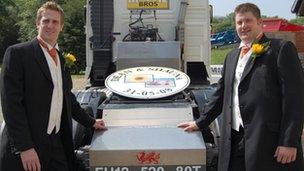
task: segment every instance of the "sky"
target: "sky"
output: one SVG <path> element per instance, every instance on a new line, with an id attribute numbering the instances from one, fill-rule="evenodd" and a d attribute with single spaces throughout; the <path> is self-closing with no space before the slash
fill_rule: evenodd
<path id="1" fill-rule="evenodd" d="M 214 16 L 225 16 L 230 13 L 233 12 L 235 7 L 239 4 L 247 2 L 253 3 L 257 5 L 260 9 L 262 15 L 265 15 L 269 17 L 273 16 L 277 16 L 281 18 L 284 18 L 288 20 L 296 18 L 295 14 L 291 13 L 291 8 L 293 4 L 294 0 L 249 0 L 245 1 L 239 0 L 209 0 L 209 5 L 210 3 L 213 7 L 213 12 Z"/>

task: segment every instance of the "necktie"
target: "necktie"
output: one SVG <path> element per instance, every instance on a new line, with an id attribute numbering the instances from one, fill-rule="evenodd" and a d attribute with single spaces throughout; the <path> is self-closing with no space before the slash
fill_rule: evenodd
<path id="1" fill-rule="evenodd" d="M 242 58 L 250 49 L 251 48 L 247 46 L 243 46 L 241 50 L 240 57 Z"/>
<path id="2" fill-rule="evenodd" d="M 44 47 L 52 58 L 56 65 L 57 65 L 57 57 L 56 54 L 57 56 L 57 52 L 56 48 L 53 47 L 50 51 L 48 47 L 41 39 L 38 39 L 39 42 L 42 47 Z"/>

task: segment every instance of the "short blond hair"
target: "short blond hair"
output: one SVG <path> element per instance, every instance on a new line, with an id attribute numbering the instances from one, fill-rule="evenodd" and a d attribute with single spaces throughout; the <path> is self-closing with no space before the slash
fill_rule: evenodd
<path id="1" fill-rule="evenodd" d="M 53 1 L 49 1 L 45 3 L 38 9 L 36 17 L 36 23 L 39 22 L 42 17 L 42 12 L 43 12 L 47 10 L 51 10 L 58 11 L 60 13 L 60 17 L 61 25 L 63 25 L 64 21 L 64 14 L 63 9 L 55 2 Z"/>

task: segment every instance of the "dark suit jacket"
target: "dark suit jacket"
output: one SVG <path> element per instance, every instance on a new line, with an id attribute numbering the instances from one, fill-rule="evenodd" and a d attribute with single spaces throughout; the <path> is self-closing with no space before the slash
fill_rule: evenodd
<path id="1" fill-rule="evenodd" d="M 1 144 L 0 152 L 0 169 L 13 170 L 16 166 L 20 165 L 20 155 L 14 155 L 19 151 L 23 151 L 34 147 L 38 153 L 39 157 L 52 153 L 48 147 L 48 141 L 47 130 L 53 86 L 50 72 L 45 57 L 37 39 L 32 40 L 34 41 L 19 44 L 9 47 L 6 52 L 4 58 L 3 67 L 1 73 L 1 99 L 4 119 L 6 123 Z M 72 169 L 74 159 L 73 152 L 72 127 L 72 118 L 84 125 L 88 127 L 93 125 L 95 120 L 88 115 L 82 110 L 75 97 L 71 92 L 72 83 L 68 68 L 64 67 L 65 62 L 62 56 L 59 54 L 61 63 L 63 90 L 63 107 L 60 132 L 61 132 L 61 137 L 65 150 L 69 164 Z"/>
<path id="2" fill-rule="evenodd" d="M 263 54 L 254 59 L 250 58 L 244 70 L 238 89 L 240 110 L 244 126 L 245 152 L 245 159 L 246 171 L 276 171 L 285 170 L 304 171 L 302 150 L 301 143 L 301 136 L 303 124 L 304 112 L 304 75 L 297 53 L 295 46 L 290 42 L 276 39 L 268 39 L 264 35 L 260 41 L 261 43 L 270 41 L 270 48 Z M 231 143 L 231 122 L 232 110 L 233 86 L 235 71 L 240 51 L 237 47 L 227 55 L 223 68 L 222 78 L 219 80 L 217 89 L 210 101 L 204 109 L 204 112 L 196 122 L 199 127 L 203 128 L 209 125 L 218 115 L 222 113 L 221 135 L 220 150 L 218 165 L 219 171 L 227 171 L 230 157 Z M 285 165 L 278 164 L 273 156 L 277 146 L 297 147 L 297 158 L 295 162 Z"/>

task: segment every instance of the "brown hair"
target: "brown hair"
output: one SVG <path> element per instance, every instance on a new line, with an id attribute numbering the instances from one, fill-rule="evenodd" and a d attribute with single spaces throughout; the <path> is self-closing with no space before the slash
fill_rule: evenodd
<path id="1" fill-rule="evenodd" d="M 36 17 L 36 22 L 39 22 L 42 17 L 42 12 L 46 11 L 47 10 L 52 10 L 57 11 L 61 14 L 60 15 L 61 26 L 64 22 L 64 14 L 63 10 L 56 2 L 52 1 L 49 1 L 45 3 L 38 9 Z"/>
<path id="2" fill-rule="evenodd" d="M 250 12 L 258 19 L 262 18 L 261 17 L 261 13 L 259 8 L 255 4 L 249 3 L 244 3 L 239 5 L 235 8 L 234 12 L 235 16 L 237 13 L 243 13 Z"/>

